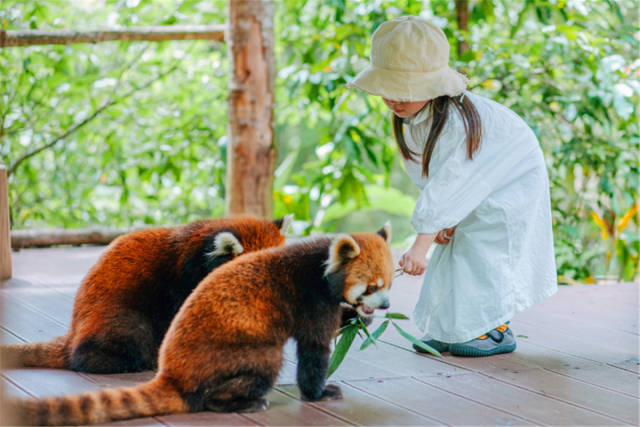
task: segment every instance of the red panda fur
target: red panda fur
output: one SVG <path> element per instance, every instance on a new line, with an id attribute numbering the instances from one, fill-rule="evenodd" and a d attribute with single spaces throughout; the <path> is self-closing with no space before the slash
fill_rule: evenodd
<path id="1" fill-rule="evenodd" d="M 177 227 L 140 230 L 117 238 L 105 251 L 83 280 L 76 295 L 70 328 L 67 334 L 46 342 L 2 346 L 1 353 L 5 368 L 18 367 L 41 367 L 71 369 L 84 372 L 105 373 L 132 372 L 156 368 L 159 346 L 171 321 L 186 298 L 202 279 L 213 269 L 232 259 L 239 254 L 284 244 L 283 227 L 288 227 L 290 220 L 289 216 L 275 221 L 249 217 L 203 220 Z"/>
<path id="2" fill-rule="evenodd" d="M 308 239 L 287 246 L 270 248 L 239 257 L 212 271 L 189 296 L 172 322 L 160 349 L 158 373 L 151 381 L 132 388 L 105 390 L 73 396 L 14 402 L 13 407 L 27 424 L 58 425 L 101 423 L 123 419 L 165 414 L 205 411 L 244 411 L 265 409 L 267 405 L 263 398 L 276 379 L 283 361 L 283 346 L 291 336 L 296 340 L 298 357 L 297 380 L 303 400 L 339 399 L 343 396 L 338 386 L 325 384 L 331 342 L 340 321 L 342 303 L 349 302 L 359 313 L 377 308 L 388 308 L 387 292 L 391 284 L 394 269 L 388 242 L 390 230 L 387 226 L 377 233 L 365 233 Z M 378 305 L 363 307 L 364 302 Z"/>

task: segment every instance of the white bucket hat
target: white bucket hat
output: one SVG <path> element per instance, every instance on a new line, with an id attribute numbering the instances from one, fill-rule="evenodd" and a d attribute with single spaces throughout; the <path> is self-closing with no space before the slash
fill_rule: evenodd
<path id="1" fill-rule="evenodd" d="M 447 38 L 440 28 L 421 18 L 413 16 L 404 16 L 382 23 L 372 35 L 370 65 L 356 76 L 347 86 L 359 89 L 373 95 L 377 95 L 393 101 L 427 101 L 443 95 L 455 96 L 463 93 L 467 85 L 468 79 L 448 66 L 450 48 Z"/>

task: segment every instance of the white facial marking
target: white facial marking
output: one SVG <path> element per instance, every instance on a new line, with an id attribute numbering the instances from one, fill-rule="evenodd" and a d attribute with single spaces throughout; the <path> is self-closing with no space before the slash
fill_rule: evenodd
<path id="1" fill-rule="evenodd" d="M 358 284 L 350 288 L 345 297 L 347 301 L 353 304 L 356 304 L 357 299 L 366 291 L 367 287 L 367 285 L 363 284 Z"/>
<path id="2" fill-rule="evenodd" d="M 378 278 L 377 282 L 378 286 L 379 287 L 383 287 L 383 285 L 384 283 L 382 278 Z"/>
<path id="3" fill-rule="evenodd" d="M 206 254 L 210 256 L 236 255 L 242 253 L 244 249 L 236 237 L 232 233 L 228 232 L 222 232 L 215 236 L 214 243 L 214 250 Z"/>

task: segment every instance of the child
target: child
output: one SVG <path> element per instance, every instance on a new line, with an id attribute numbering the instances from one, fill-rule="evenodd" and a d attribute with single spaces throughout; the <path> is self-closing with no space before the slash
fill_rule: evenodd
<path id="1" fill-rule="evenodd" d="M 382 98 L 393 113 L 394 134 L 408 175 L 421 190 L 410 222 L 418 234 L 411 248 L 402 255 L 400 265 L 408 274 L 419 275 L 426 271 L 420 297 L 414 312 L 415 323 L 423 330 L 429 320 L 424 342 L 438 350 L 461 356 L 484 356 L 515 351 L 515 339 L 507 324 L 514 314 L 553 294 L 557 288 L 550 209 L 549 184 L 543 156 L 535 135 L 522 119 L 509 109 L 488 99 L 465 91 L 467 79 L 448 66 L 449 45 L 445 35 L 439 28 L 421 18 L 405 16 L 384 23 L 373 33 L 370 64 L 348 85 Z M 434 241 L 438 243 L 427 267 L 426 252 Z"/>

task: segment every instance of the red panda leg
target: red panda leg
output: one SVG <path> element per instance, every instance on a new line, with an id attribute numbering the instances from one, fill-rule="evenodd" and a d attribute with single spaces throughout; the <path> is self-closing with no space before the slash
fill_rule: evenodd
<path id="1" fill-rule="evenodd" d="M 305 344 L 298 340 L 297 349 L 298 360 L 297 373 L 297 381 L 301 394 L 302 399 L 309 401 L 342 399 L 342 393 L 339 387 L 335 385 L 325 385 L 326 375 L 327 374 L 330 351 L 328 347 Z"/>
<path id="2" fill-rule="evenodd" d="M 83 372 L 100 373 L 112 373 L 135 372 L 155 369 L 157 365 L 157 347 L 153 337 L 153 330 L 150 321 L 142 315 L 131 312 L 122 312 L 115 316 L 116 321 L 112 321 L 92 334 L 84 337 L 72 348 L 70 360 L 72 370 Z"/>

